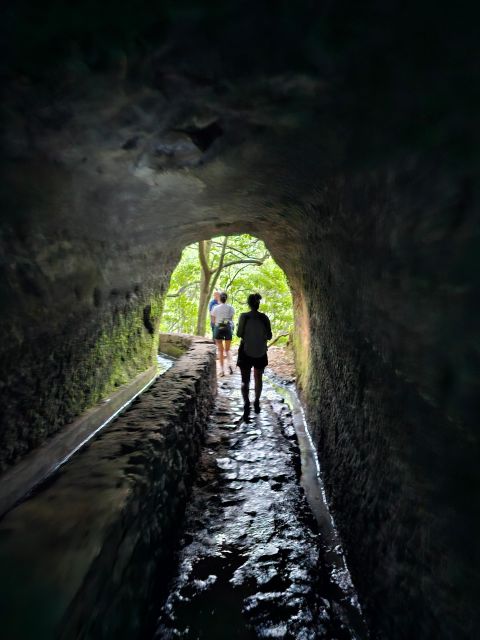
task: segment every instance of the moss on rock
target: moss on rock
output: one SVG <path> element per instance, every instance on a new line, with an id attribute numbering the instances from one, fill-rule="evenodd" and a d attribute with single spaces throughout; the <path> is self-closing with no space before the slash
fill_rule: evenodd
<path id="1" fill-rule="evenodd" d="M 19 347 L 16 343 L 6 353 L 2 363 L 4 368 L 10 368 L 9 375 L 2 378 L 4 389 L 9 388 L 10 392 L 4 395 L 3 427 L 0 433 L 0 470 L 5 468 L 58 430 L 65 424 L 95 404 L 114 390 L 154 364 L 158 350 L 158 329 L 167 277 L 159 281 L 158 291 L 135 296 L 123 304 L 108 305 L 97 314 L 74 309 L 71 317 L 53 334 L 41 336 L 32 341 L 24 340 Z M 149 306 L 149 327 L 145 326 L 144 309 Z"/>

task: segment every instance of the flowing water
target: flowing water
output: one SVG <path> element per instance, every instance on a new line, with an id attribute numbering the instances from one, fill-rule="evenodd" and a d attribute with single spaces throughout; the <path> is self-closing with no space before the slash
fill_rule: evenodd
<path id="1" fill-rule="evenodd" d="M 243 406 L 238 373 L 220 380 L 216 408 L 211 419 L 179 540 L 176 574 L 171 582 L 168 594 L 161 606 L 155 636 L 156 640 L 175 638 L 216 640 L 270 638 L 303 640 L 324 639 L 362 639 L 368 637 L 361 610 L 345 561 L 340 542 L 327 506 L 319 472 L 319 467 L 300 403 L 294 391 L 271 380 L 265 380 L 261 414 L 252 413 L 248 422 L 242 419 Z"/>
<path id="2" fill-rule="evenodd" d="M 158 369 L 159 375 L 163 375 L 174 363 L 176 359 L 166 354 L 159 352 L 157 356 Z"/>

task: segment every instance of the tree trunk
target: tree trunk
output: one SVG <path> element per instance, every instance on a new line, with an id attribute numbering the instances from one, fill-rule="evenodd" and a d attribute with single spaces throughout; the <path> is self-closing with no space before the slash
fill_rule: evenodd
<path id="1" fill-rule="evenodd" d="M 211 278 L 210 286 L 209 291 L 209 298 L 211 298 L 220 274 L 224 266 L 225 253 L 227 248 L 228 237 L 225 236 L 222 243 L 222 248 L 219 260 L 219 263 L 217 267 L 210 270 Z"/>
<path id="2" fill-rule="evenodd" d="M 240 264 L 252 264 L 261 265 L 269 256 L 268 252 L 263 256 L 259 258 L 251 258 L 245 257 L 225 263 L 225 256 L 228 246 L 228 236 L 225 236 L 221 244 L 221 251 L 218 264 L 215 268 L 209 264 L 210 252 L 212 241 L 199 241 L 199 259 L 201 268 L 200 294 L 197 321 L 196 335 L 205 336 L 206 324 L 206 320 L 208 305 L 219 277 L 222 270 L 230 266 Z M 234 277 L 230 283 L 233 282 Z"/>
<path id="3" fill-rule="evenodd" d="M 210 289 L 212 273 L 208 264 L 208 259 L 210 251 L 211 241 L 199 241 L 199 258 L 201 266 L 201 271 L 200 292 L 198 313 L 197 320 L 196 334 L 200 336 L 205 336 L 206 328 L 206 318 L 210 296 Z"/>

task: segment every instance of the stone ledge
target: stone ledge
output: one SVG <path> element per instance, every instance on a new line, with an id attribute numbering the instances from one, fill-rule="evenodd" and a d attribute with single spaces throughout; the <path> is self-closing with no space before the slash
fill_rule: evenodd
<path id="1" fill-rule="evenodd" d="M 170 356 L 177 357 L 181 357 L 189 347 L 191 343 L 192 337 L 186 334 L 175 334 L 159 333 L 159 351 L 160 351 Z"/>
<path id="2" fill-rule="evenodd" d="M 107 398 L 85 412 L 40 446 L 28 454 L 19 462 L 0 476 L 0 518 L 33 489 L 73 455 L 83 445 L 103 428 L 139 394 L 149 386 L 154 381 L 158 374 L 158 368 L 156 364 L 138 375 L 130 382 L 122 386 Z"/>
<path id="3" fill-rule="evenodd" d="M 188 487 L 213 401 L 215 386 L 215 349 L 209 340 L 193 338 L 191 348 L 124 414 L 103 431 L 54 475 L 42 490 L 9 512 L 0 524 L 0 613 L 4 637 L 26 640 L 32 638 L 136 638 L 148 618 L 149 603 L 154 599 L 155 584 L 170 559 L 177 524 L 188 492 Z"/>

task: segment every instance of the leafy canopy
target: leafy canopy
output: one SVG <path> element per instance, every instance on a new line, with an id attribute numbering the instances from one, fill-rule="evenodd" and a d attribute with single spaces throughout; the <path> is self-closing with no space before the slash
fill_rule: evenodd
<path id="1" fill-rule="evenodd" d="M 246 299 L 250 293 L 259 292 L 262 296 L 261 310 L 271 318 L 273 337 L 283 334 L 289 335 L 293 325 L 293 315 L 291 294 L 285 274 L 269 254 L 264 244 L 261 240 L 245 234 L 229 237 L 224 259 L 225 266 L 220 273 L 215 289 L 228 293 L 228 301 L 235 309 L 235 318 L 248 309 Z M 185 247 L 180 261 L 172 275 L 164 307 L 161 323 L 161 332 L 179 332 L 193 334 L 197 325 L 200 293 L 201 269 L 198 254 L 198 243 Z M 213 270 L 219 265 L 224 237 L 216 237 L 211 240 L 209 247 L 209 265 Z M 241 260 L 256 260 L 262 264 L 242 263 Z M 281 343 L 287 340 L 286 336 L 277 341 Z M 207 321 L 207 334 L 211 331 Z"/>

